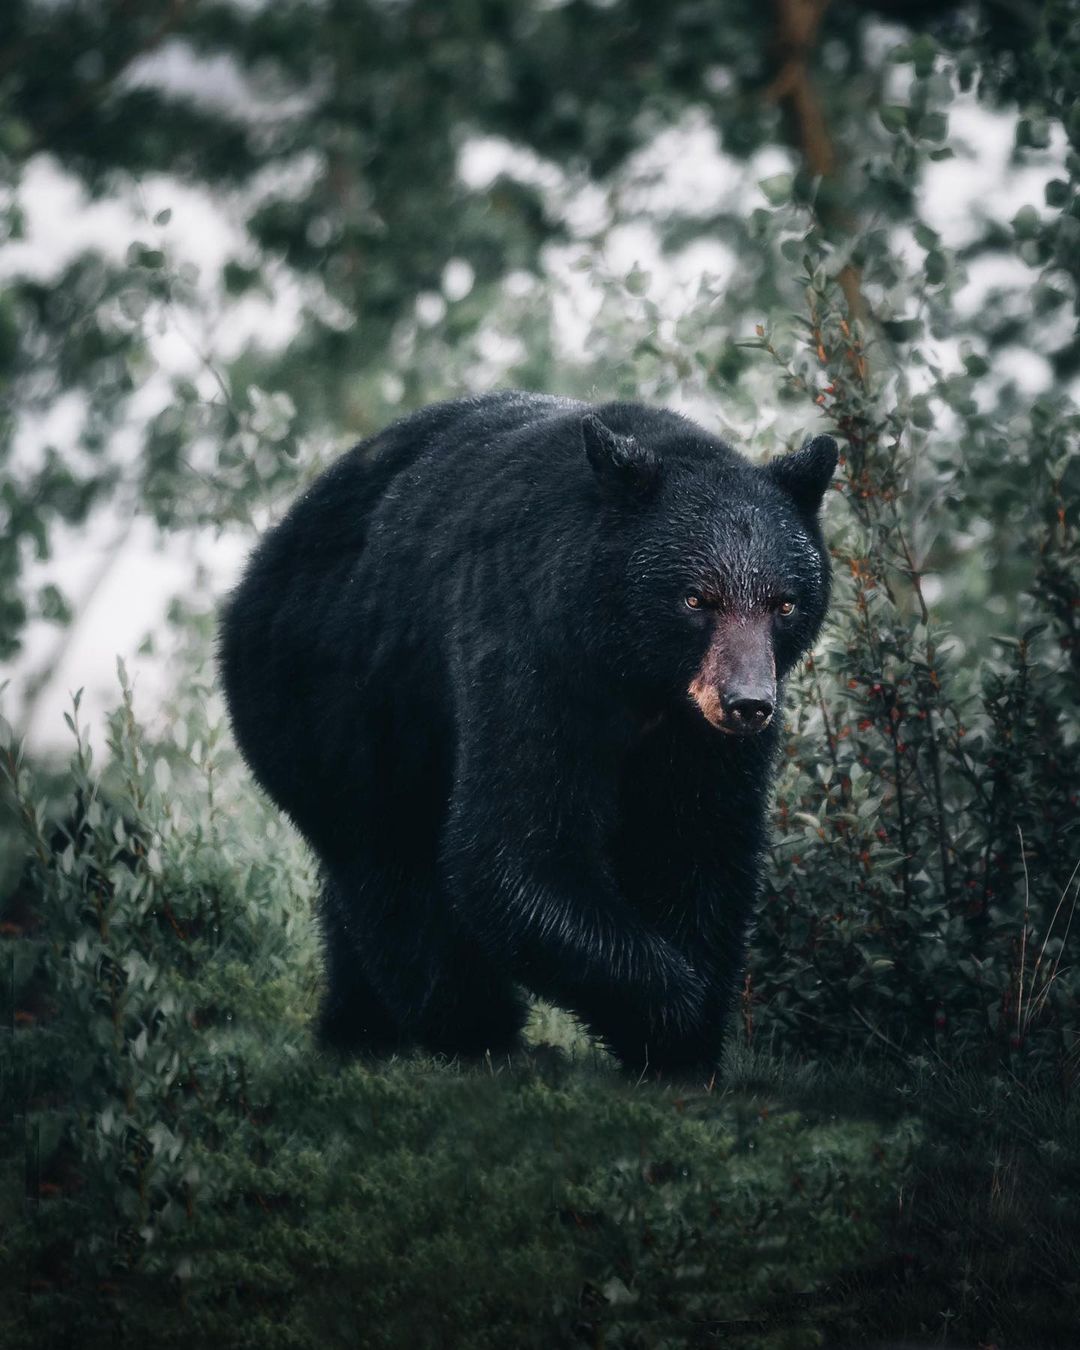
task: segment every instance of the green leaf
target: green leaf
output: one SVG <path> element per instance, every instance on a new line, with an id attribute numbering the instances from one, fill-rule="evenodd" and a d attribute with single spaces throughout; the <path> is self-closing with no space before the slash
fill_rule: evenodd
<path id="1" fill-rule="evenodd" d="M 1019 239 L 1032 239 L 1037 233 L 1040 226 L 1040 218 L 1037 209 L 1029 204 L 1019 210 L 1012 220 L 1012 225 L 1014 232 Z"/>
<path id="2" fill-rule="evenodd" d="M 941 141 L 947 137 L 948 131 L 948 118 L 946 114 L 939 112 L 926 112 L 919 119 L 916 134 L 921 139 Z"/>
<path id="3" fill-rule="evenodd" d="M 1021 148 L 1046 149 L 1050 146 L 1051 137 L 1049 120 L 1042 117 L 1024 117 L 1018 122 L 1015 135 L 1015 144 Z"/>
<path id="4" fill-rule="evenodd" d="M 70 606 L 66 598 L 56 585 L 49 582 L 38 591 L 38 607 L 40 616 L 47 621 L 64 625 L 70 624 L 73 616 Z"/>
<path id="5" fill-rule="evenodd" d="M 772 206 L 779 206 L 790 200 L 793 187 L 793 176 L 789 173 L 780 173 L 758 181 L 758 186 Z"/>
<path id="6" fill-rule="evenodd" d="M 629 294 L 636 297 L 644 295 L 648 288 L 650 277 L 648 272 L 641 268 L 639 264 L 635 263 L 626 276 L 624 282 L 625 287 Z"/>
<path id="7" fill-rule="evenodd" d="M 910 44 L 910 58 L 914 66 L 916 74 L 921 77 L 929 76 L 933 71 L 934 65 L 938 50 L 938 46 L 936 42 L 929 34 L 924 32 L 916 36 Z"/>
<path id="8" fill-rule="evenodd" d="M 878 111 L 881 122 L 889 132 L 896 133 L 908 126 L 909 109 L 901 105 L 883 105 Z"/>
<path id="9" fill-rule="evenodd" d="M 1059 179 L 1052 179 L 1046 185 L 1044 192 L 1045 201 L 1048 206 L 1060 208 L 1065 206 L 1069 202 L 1070 192 L 1069 184 L 1065 180 Z"/>
<path id="10" fill-rule="evenodd" d="M 884 320 L 881 327 L 894 342 L 909 342 L 921 336 L 923 329 L 922 321 L 917 318 Z"/>
<path id="11" fill-rule="evenodd" d="M 939 249 L 934 249 L 927 255 L 925 263 L 925 275 L 928 283 L 932 285 L 938 285 L 944 280 L 947 273 L 947 261 L 945 253 Z"/>

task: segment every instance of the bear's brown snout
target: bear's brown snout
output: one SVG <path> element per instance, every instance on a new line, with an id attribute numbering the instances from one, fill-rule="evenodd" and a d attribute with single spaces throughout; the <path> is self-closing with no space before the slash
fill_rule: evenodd
<path id="1" fill-rule="evenodd" d="M 717 614 L 709 644 L 701 664 L 688 689 L 689 695 L 712 726 L 728 734 L 749 735 L 763 730 L 771 722 L 776 702 L 776 678 L 771 616 L 737 616 Z"/>

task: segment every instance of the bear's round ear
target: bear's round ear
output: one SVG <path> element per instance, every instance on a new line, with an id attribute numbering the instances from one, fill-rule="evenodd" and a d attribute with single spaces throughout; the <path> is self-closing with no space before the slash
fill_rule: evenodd
<path id="1" fill-rule="evenodd" d="M 621 435 L 611 429 L 594 413 L 587 413 L 581 420 L 581 432 L 586 456 L 599 481 L 607 487 L 641 497 L 649 493 L 657 482 L 662 463 L 656 452 L 631 435 Z"/>
<path id="2" fill-rule="evenodd" d="M 809 440 L 798 450 L 773 460 L 765 468 L 766 475 L 791 497 L 802 511 L 814 516 L 820 508 L 825 491 L 834 473 L 838 459 L 838 445 L 832 436 L 822 435 Z"/>

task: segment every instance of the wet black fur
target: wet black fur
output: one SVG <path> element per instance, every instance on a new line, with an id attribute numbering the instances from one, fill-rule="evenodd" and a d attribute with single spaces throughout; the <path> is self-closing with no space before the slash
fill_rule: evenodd
<path id="1" fill-rule="evenodd" d="M 798 597 L 797 614 L 775 628 L 780 681 L 816 635 L 827 605 L 828 565 L 815 516 L 836 456 L 828 437 L 761 470 L 679 415 L 632 404 L 587 405 L 533 394 L 503 393 L 434 406 L 400 422 L 336 461 L 262 540 L 225 610 L 219 655 L 236 738 L 256 777 L 302 831 L 325 868 L 323 915 L 328 990 L 320 1028 L 326 1044 L 379 1051 L 417 1043 L 446 1053 L 502 1052 L 515 1044 L 526 1012 L 520 985 L 572 1009 L 629 1064 L 671 1068 L 714 1063 L 739 975 L 766 841 L 767 798 L 778 738 L 777 723 L 753 737 L 726 736 L 710 727 L 685 692 L 703 658 L 708 633 L 684 602 L 689 588 L 708 586 L 736 610 L 779 591 Z"/>

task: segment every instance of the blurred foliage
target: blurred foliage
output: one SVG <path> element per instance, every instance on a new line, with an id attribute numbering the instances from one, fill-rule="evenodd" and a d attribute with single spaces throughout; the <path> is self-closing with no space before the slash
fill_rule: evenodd
<path id="1" fill-rule="evenodd" d="M 50 779 L 4 730 L 8 799 L 29 851 L 0 859 L 0 1270 L 10 1343 L 403 1344 L 864 1345 L 890 1335 L 954 1345 L 1072 1346 L 1079 1303 L 1080 975 L 1073 957 L 1080 835 L 1080 429 L 1075 403 L 1080 202 L 1080 19 L 1074 3 L 654 5 L 627 1 L 84 4 L 14 0 L 0 17 L 0 224 L 12 256 L 0 286 L 0 653 L 15 655 L 28 622 L 67 623 L 80 607 L 50 576 L 47 559 L 98 518 L 250 533 L 324 463 L 332 445 L 427 399 L 499 383 L 682 405 L 761 458 L 817 429 L 837 434 L 844 456 L 825 522 L 837 571 L 834 611 L 818 651 L 788 690 L 789 746 L 777 790 L 777 838 L 730 1059 L 721 1085 L 628 1083 L 554 1011 L 537 1008 L 529 1047 L 507 1064 L 460 1066 L 413 1059 L 339 1069 L 314 1055 L 306 1029 L 318 986 L 309 862 L 286 827 L 255 799 L 229 749 L 205 661 L 213 622 L 198 594 L 176 607 L 185 679 L 152 732 L 136 723 L 127 682 L 101 767 L 73 713 L 74 760 Z M 117 226 L 115 240 L 42 265 L 27 223 L 43 164 L 72 177 Z M 942 200 L 977 113 L 1001 136 L 1030 201 L 979 201 L 962 231 L 942 225 Z M 197 270 L 161 199 L 208 192 L 236 227 L 220 268 Z M 675 194 L 668 171 L 720 146 L 725 181 Z M 654 261 L 624 266 L 635 229 L 660 242 Z M 261 323 L 292 305 L 296 333 L 264 340 Z M 236 345 L 218 337 L 243 313 L 254 336 Z M 803 42 L 791 26 L 796 13 L 817 16 Z"/>
<path id="2" fill-rule="evenodd" d="M 27 621 L 67 622 L 80 597 L 62 597 L 46 567 L 51 553 L 96 510 L 127 521 L 146 514 L 167 530 L 222 527 L 263 514 L 347 436 L 371 432 L 399 409 L 495 381 L 588 393 L 636 384 L 640 364 L 598 332 L 583 359 L 561 338 L 556 310 L 567 298 L 565 263 L 592 271 L 623 227 L 648 226 L 673 259 L 720 246 L 727 261 L 700 305 L 661 306 L 662 318 L 706 328 L 703 348 L 682 347 L 701 378 L 673 381 L 682 400 L 697 391 L 737 426 L 770 399 L 767 385 L 734 345 L 761 319 L 773 326 L 799 301 L 794 268 L 767 249 L 755 164 L 790 166 L 761 180 L 766 201 L 812 201 L 820 229 L 860 280 L 875 336 L 911 367 L 945 347 L 937 390 L 960 421 L 943 424 L 928 392 L 911 414 L 943 432 L 918 477 L 955 516 L 934 542 L 936 570 L 967 585 L 985 574 L 957 542 L 977 523 L 996 595 L 1013 596 L 1027 575 L 1015 519 L 1030 453 L 1010 426 L 1028 400 L 1009 370 L 1011 351 L 1045 351 L 1058 381 L 1076 376 L 1077 138 L 1078 39 L 1071 0 L 1029 5 L 822 4 L 812 52 L 793 47 L 788 4 L 551 0 L 290 0 L 270 5 L 217 0 L 92 4 L 77 0 L 11 0 L 0 17 L 0 237 L 13 247 L 0 287 L 0 656 L 16 654 Z M 1004 221 L 986 201 L 964 245 L 951 251 L 928 221 L 920 187 L 926 166 L 966 151 L 949 133 L 949 107 L 957 96 L 1007 111 L 1015 165 L 1045 168 L 1044 196 Z M 43 172 L 67 174 L 110 223 L 110 241 L 61 257 L 32 204 Z M 697 155 L 703 129 L 722 153 L 748 170 L 735 185 L 672 198 L 662 186 L 671 155 Z M 183 208 L 207 192 L 228 221 L 223 255 L 198 267 L 170 223 L 172 205 L 150 210 L 147 194 Z M 973 311 L 951 305 L 968 269 L 992 257 L 1021 260 L 1031 284 L 1007 283 Z M 293 335 L 219 340 L 245 306 L 296 307 Z M 896 269 L 916 249 L 928 282 L 917 310 Z M 192 348 L 185 368 L 154 364 L 162 333 Z M 911 31 L 882 26 L 907 13 Z"/>

